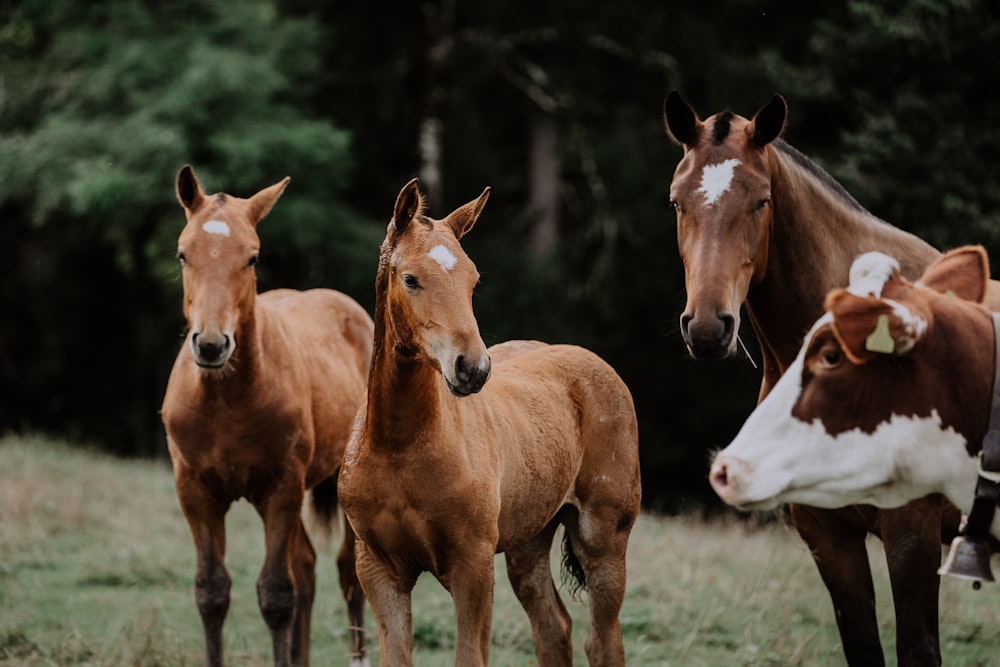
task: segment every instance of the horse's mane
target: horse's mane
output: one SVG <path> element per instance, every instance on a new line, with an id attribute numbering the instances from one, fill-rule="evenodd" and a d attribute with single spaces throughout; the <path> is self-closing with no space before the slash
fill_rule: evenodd
<path id="1" fill-rule="evenodd" d="M 797 149 L 780 138 L 771 143 L 782 155 L 789 158 L 797 165 L 811 174 L 848 204 L 859 211 L 872 215 L 869 211 L 854 198 L 844 187 L 817 164 Z"/>

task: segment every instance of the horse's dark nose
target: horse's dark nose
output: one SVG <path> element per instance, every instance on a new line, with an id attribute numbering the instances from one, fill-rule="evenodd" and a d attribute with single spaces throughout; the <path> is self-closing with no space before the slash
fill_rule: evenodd
<path id="1" fill-rule="evenodd" d="M 195 351 L 196 363 L 201 366 L 210 367 L 217 367 L 222 365 L 226 358 L 225 356 L 230 347 L 231 340 L 228 334 L 222 334 L 214 336 L 195 333 L 192 336 L 192 341 Z"/>
<path id="2" fill-rule="evenodd" d="M 681 315 L 680 322 L 682 337 L 692 356 L 697 359 L 719 359 L 727 357 L 733 354 L 735 350 L 735 339 L 736 319 L 734 315 L 726 312 L 720 313 L 707 317 L 698 317 L 686 312 Z"/>
<path id="3" fill-rule="evenodd" d="M 489 377 L 491 368 L 488 356 L 483 363 L 470 364 L 464 355 L 459 355 L 455 362 L 455 383 L 448 386 L 454 395 L 464 396 L 480 391 Z"/>

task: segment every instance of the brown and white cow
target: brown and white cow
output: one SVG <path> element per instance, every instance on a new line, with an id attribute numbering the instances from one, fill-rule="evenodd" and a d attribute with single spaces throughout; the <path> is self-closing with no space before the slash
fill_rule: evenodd
<path id="1" fill-rule="evenodd" d="M 725 502 L 742 510 L 767 509 L 789 502 L 832 508 L 855 504 L 895 507 L 931 493 L 942 493 L 966 513 L 971 509 L 978 474 L 977 455 L 989 423 L 996 352 L 992 314 L 981 305 L 989 280 L 988 260 L 982 248 L 969 246 L 948 252 L 929 267 L 916 285 L 901 278 L 897 261 L 881 253 L 867 253 L 856 260 L 851 270 L 850 287 L 829 292 L 825 304 L 826 312 L 811 329 L 794 363 L 748 419 L 731 444 L 716 455 L 709 474 L 712 487 Z M 1000 537 L 1000 512 L 993 520 L 992 533 Z"/>

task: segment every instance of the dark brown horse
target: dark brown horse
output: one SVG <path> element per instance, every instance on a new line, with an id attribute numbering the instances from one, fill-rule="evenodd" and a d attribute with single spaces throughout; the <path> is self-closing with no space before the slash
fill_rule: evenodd
<path id="1" fill-rule="evenodd" d="M 494 554 L 504 551 L 511 585 L 529 618 L 539 666 L 572 666 L 571 620 L 554 586 L 550 563 L 551 545 L 560 524 L 564 527 L 564 547 L 571 572 L 588 590 L 592 627 L 584 646 L 591 665 L 623 666 L 625 658 L 618 615 L 625 595 L 627 541 L 640 504 L 637 422 L 630 392 L 614 370 L 594 354 L 577 346 L 514 340 L 486 349 L 472 309 L 472 294 L 480 275 L 458 241 L 474 227 L 489 191 L 438 221 L 426 216 L 415 178 L 400 191 L 382 248 L 376 280 L 375 341 L 367 398 L 346 453 L 339 483 L 342 505 L 358 536 L 358 573 L 377 620 L 383 667 L 412 665 L 411 591 L 420 573 L 430 571 L 453 596 L 456 620 L 456 666 L 483 667 L 488 661 L 493 604 Z"/>
<path id="2" fill-rule="evenodd" d="M 255 268 L 260 247 L 256 227 L 284 190 L 289 178 L 244 199 L 222 194 L 206 195 L 189 165 L 179 171 L 175 190 L 188 220 L 178 239 L 178 257 L 183 267 L 184 311 L 190 329 L 170 374 L 162 411 L 179 500 L 190 527 L 197 552 L 196 600 L 205 631 L 207 664 L 215 667 L 223 663 L 222 628 L 230 600 L 230 577 L 225 567 L 225 516 L 232 502 L 246 497 L 263 519 L 267 555 L 256 586 L 260 608 L 272 637 L 275 666 L 308 665 L 310 622 L 315 583 L 315 554 L 300 516 L 306 491 L 312 489 L 319 518 L 330 524 L 336 507 L 335 481 L 357 409 L 362 403 L 370 358 L 373 322 L 363 308 L 344 294 L 326 289 L 299 291 L 283 289 L 257 294 Z M 366 666 L 363 627 L 364 598 L 354 568 L 354 534 L 345 520 L 345 536 L 337 561 L 352 632 L 351 666 Z"/>
<path id="3" fill-rule="evenodd" d="M 704 120 L 674 91 L 665 99 L 664 116 L 668 136 L 685 148 L 671 183 L 671 202 L 677 214 L 679 252 L 685 268 L 687 304 L 680 320 L 683 339 L 695 359 L 729 357 L 736 349 L 741 307 L 745 305 L 763 356 L 762 400 L 793 361 L 807 331 L 823 311 L 823 299 L 830 290 L 847 284 L 851 262 L 862 253 L 877 250 L 899 259 L 904 276 L 917 277 L 941 253 L 927 243 L 873 216 L 818 166 L 780 139 L 787 112 L 785 100 L 776 95 L 749 120 L 726 110 Z M 938 630 L 938 575 L 942 540 L 948 541 L 956 533 L 961 514 L 940 496 L 930 496 L 894 510 L 855 505 L 833 511 L 794 505 L 790 509 L 795 526 L 809 547 L 830 594 L 848 663 L 855 666 L 885 665 L 876 620 L 873 583 L 864 540 L 869 532 L 879 536 L 884 543 L 896 612 L 898 665 L 904 666 L 941 664 Z M 996 283 L 992 283 L 987 304 L 1000 307 Z"/>

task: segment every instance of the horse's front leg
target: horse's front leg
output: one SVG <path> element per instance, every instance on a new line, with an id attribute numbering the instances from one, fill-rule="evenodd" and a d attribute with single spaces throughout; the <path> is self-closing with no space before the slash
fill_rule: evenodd
<path id="1" fill-rule="evenodd" d="M 275 665 L 279 667 L 303 666 L 308 664 L 309 651 L 308 637 L 303 640 L 295 635 L 296 626 L 302 624 L 308 629 L 314 585 L 314 560 L 296 559 L 303 548 L 298 542 L 305 537 L 300 516 L 304 492 L 301 484 L 280 486 L 266 500 L 254 502 L 264 522 L 265 536 L 265 561 L 257 582 L 257 589 L 259 606 L 272 638 Z M 302 579 L 301 585 L 297 585 L 296 576 Z M 296 565 L 302 572 L 295 572 Z"/>
<path id="2" fill-rule="evenodd" d="M 412 667 L 412 618 L 411 593 L 419 572 L 402 571 L 380 560 L 359 538 L 356 542 L 356 565 L 358 578 L 374 614 L 379 638 L 380 667 Z"/>
<path id="3" fill-rule="evenodd" d="M 459 667 L 484 667 L 488 664 L 494 592 L 494 566 L 495 544 L 476 544 L 463 540 L 455 543 L 460 545 L 461 553 L 451 553 L 451 568 L 438 579 L 450 592 L 453 598 L 456 617 L 456 649 L 455 664 Z"/>
<path id="4" fill-rule="evenodd" d="M 850 509 L 836 510 L 818 509 L 800 505 L 791 505 L 791 514 L 795 527 L 809 548 L 832 601 L 846 659 L 850 667 L 884 667 L 885 662 L 879 637 L 875 605 L 874 589 L 865 541 L 868 531 L 862 524 L 849 520 Z"/>
<path id="5" fill-rule="evenodd" d="M 880 517 L 881 533 L 886 555 L 896 614 L 897 655 L 899 667 L 921 667 L 941 665 L 938 622 L 940 577 L 936 573 L 941 561 L 942 518 L 946 502 L 941 496 L 929 496 L 892 510 L 882 510 Z"/>
<path id="6" fill-rule="evenodd" d="M 207 491 L 189 470 L 178 466 L 175 477 L 180 504 L 193 536 L 196 552 L 195 596 L 204 631 L 206 647 L 206 664 L 210 667 L 221 667 L 223 663 L 222 629 L 229 605 L 231 580 L 224 563 L 226 545 L 225 516 L 230 503 L 220 501 Z"/>
<path id="7" fill-rule="evenodd" d="M 368 667 L 369 663 L 366 653 L 364 624 L 365 596 L 358 578 L 356 563 L 356 536 L 353 529 L 345 514 L 344 521 L 344 533 L 342 545 L 337 557 L 337 563 L 340 583 L 347 607 L 352 641 L 350 660 L 350 667 Z"/>

